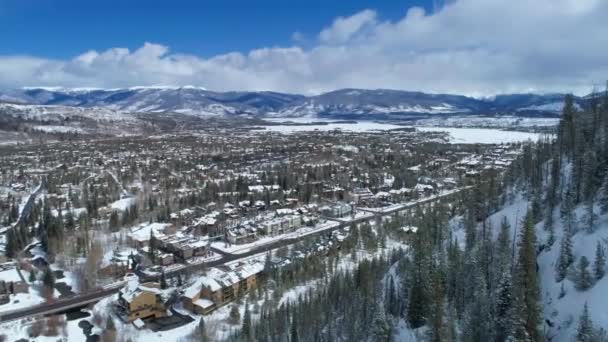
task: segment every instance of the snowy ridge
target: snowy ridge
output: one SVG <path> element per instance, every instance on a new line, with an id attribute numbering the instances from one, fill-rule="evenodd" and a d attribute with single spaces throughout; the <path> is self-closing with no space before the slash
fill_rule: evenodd
<path id="1" fill-rule="evenodd" d="M 544 320 L 549 320 L 554 327 L 548 327 L 545 321 L 542 326 L 549 330 L 547 335 L 553 337 L 552 342 L 565 342 L 575 340 L 577 329 L 578 319 L 582 312 L 584 303 L 588 303 L 590 316 L 593 321 L 595 328 L 603 328 L 608 330 L 608 295 L 608 277 L 601 278 L 589 289 L 585 291 L 577 290 L 575 286 L 575 269 L 571 270 L 569 275 L 561 282 L 556 281 L 556 268 L 555 264 L 558 258 L 560 248 L 559 244 L 564 234 L 564 228 L 557 208 L 554 213 L 555 244 L 550 248 L 544 249 L 537 257 L 539 272 L 541 299 Z M 600 241 L 606 250 L 608 239 L 608 215 L 599 216 L 596 231 L 590 234 L 582 230 L 578 230 L 572 237 L 573 254 L 576 261 L 583 256 L 592 262 L 595 258 L 596 243 Z M 495 229 L 493 236 L 497 236 L 502 219 L 506 218 L 510 225 L 511 236 L 516 236 L 522 225 L 522 220 L 525 215 L 530 203 L 518 195 L 515 200 L 501 210 L 489 217 L 490 226 Z M 537 241 L 541 244 L 548 240 L 549 234 L 543 227 L 545 221 L 540 221 L 536 226 Z M 583 217 L 584 208 L 582 206 L 574 210 L 579 218 Z M 464 241 L 464 232 L 460 231 L 459 241 Z M 562 282 L 564 283 L 564 296 L 560 295 Z"/>
<path id="2" fill-rule="evenodd" d="M 100 107 L 86 108 L 69 106 L 51 105 L 34 105 L 22 104 L 0 103 L 0 115 L 7 115 L 28 120 L 48 120 L 57 117 L 63 119 L 79 116 L 83 116 L 98 121 L 130 120 L 131 116 L 125 113 L 107 108 Z"/>
<path id="3" fill-rule="evenodd" d="M 495 114 L 503 115 L 508 114 L 520 116 L 556 116 L 562 110 L 563 94 L 538 95 L 534 94 L 518 94 L 500 95 L 481 99 L 459 95 L 439 94 L 383 89 L 370 90 L 364 89 L 344 89 L 307 97 L 300 95 L 263 91 L 235 91 L 221 92 L 211 91 L 199 86 L 152 85 L 117 89 L 46 87 L 28 87 L 0 92 L 0 100 L 17 103 L 72 106 L 91 108 L 102 107 L 117 111 L 142 113 L 151 112 L 171 112 L 199 116 L 220 116 L 225 117 L 243 115 L 266 117 L 323 117 L 380 119 L 413 116 Z M 575 98 L 579 109 L 585 98 Z"/>

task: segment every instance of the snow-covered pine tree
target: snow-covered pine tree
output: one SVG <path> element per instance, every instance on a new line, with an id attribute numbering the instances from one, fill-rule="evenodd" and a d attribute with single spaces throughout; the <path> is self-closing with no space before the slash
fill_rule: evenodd
<path id="1" fill-rule="evenodd" d="M 595 278 L 598 280 L 604 277 L 605 273 L 605 266 L 606 262 L 604 249 L 600 241 L 598 241 L 596 247 L 595 259 L 594 261 L 593 270 Z"/>
<path id="2" fill-rule="evenodd" d="M 585 255 L 579 258 L 579 262 L 577 266 L 577 274 L 576 285 L 577 289 L 583 291 L 589 289 L 593 283 L 591 275 L 588 268 L 589 266 L 589 262 Z"/>
<path id="3" fill-rule="evenodd" d="M 525 217 L 519 243 L 519 250 L 517 267 L 515 271 L 515 296 L 519 310 L 517 310 L 518 320 L 522 325 L 523 331 L 519 328 L 515 337 L 519 339 L 524 339 L 528 338 L 534 341 L 540 340 L 540 332 L 538 328 L 540 322 L 539 291 L 539 285 L 536 262 L 536 238 L 533 220 L 530 210 Z"/>
<path id="4" fill-rule="evenodd" d="M 557 262 L 555 263 L 556 267 L 556 281 L 560 282 L 566 277 L 568 269 L 573 262 L 574 262 L 574 258 L 572 250 L 571 232 L 568 228 L 564 227 L 565 231 L 561 241 L 559 254 Z"/>
<path id="5" fill-rule="evenodd" d="M 253 341 L 251 314 L 251 313 L 249 309 L 249 305 L 250 304 L 246 303 L 245 308 L 243 320 L 242 331 L 243 336 L 247 342 L 252 341 Z"/>
<path id="6" fill-rule="evenodd" d="M 596 224 L 598 217 L 594 210 L 594 204 L 593 200 L 589 200 L 585 202 L 585 213 L 583 217 L 582 218 L 586 232 L 590 234 L 594 232 L 596 228 Z"/>
<path id="7" fill-rule="evenodd" d="M 580 317 L 579 316 L 579 321 L 576 335 L 575 337 L 577 342 L 591 342 L 595 341 L 594 336 L 594 332 L 592 320 L 589 318 L 588 306 L 586 302 L 584 305 L 583 311 Z"/>
<path id="8" fill-rule="evenodd" d="M 391 333 L 390 327 L 387 320 L 384 309 L 381 304 L 379 300 L 374 300 L 375 304 L 373 310 L 373 316 L 371 324 L 371 328 L 369 341 L 387 342 L 389 341 Z"/>
<path id="9" fill-rule="evenodd" d="M 600 193 L 599 198 L 599 202 L 602 213 L 604 213 L 608 212 L 608 167 L 607 167 L 604 172 L 604 177 L 601 188 L 599 192 Z"/>
<path id="10" fill-rule="evenodd" d="M 494 312 L 495 318 L 495 324 L 494 328 L 496 341 L 506 341 L 513 336 L 514 304 L 512 282 L 510 271 L 509 269 L 505 269 L 499 279 L 498 285 L 495 294 Z"/>

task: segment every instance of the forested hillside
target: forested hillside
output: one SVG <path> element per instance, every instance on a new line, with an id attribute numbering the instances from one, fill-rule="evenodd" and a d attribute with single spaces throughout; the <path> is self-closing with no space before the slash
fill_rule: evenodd
<path id="1" fill-rule="evenodd" d="M 590 99 L 586 108 L 580 109 L 574 105 L 572 97 L 567 96 L 556 138 L 525 145 L 522 154 L 503 177 L 481 179 L 469 193 L 458 201 L 418 209 L 405 217 L 397 216 L 383 226 L 387 229 L 397 229 L 405 223 L 419 227 L 417 233 L 410 237 L 410 249 L 405 253 L 361 263 L 352 271 L 339 272 L 315 290 L 300 297 L 295 303 L 263 308 L 260 320 L 246 325 L 233 339 L 239 341 L 590 341 L 607 341 L 608 317 L 608 283 L 605 278 L 608 231 L 608 92 Z"/>

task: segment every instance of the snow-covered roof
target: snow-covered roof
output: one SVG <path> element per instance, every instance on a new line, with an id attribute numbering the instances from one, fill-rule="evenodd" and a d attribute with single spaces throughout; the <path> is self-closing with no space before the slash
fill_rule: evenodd
<path id="1" fill-rule="evenodd" d="M 160 237 L 163 233 L 164 229 L 171 225 L 164 223 L 153 223 L 149 224 L 145 223 L 147 224 L 142 224 L 131 228 L 128 234 L 133 240 L 142 241 L 149 241 L 151 231 L 155 232 L 154 233 L 155 237 Z"/>
<path id="2" fill-rule="evenodd" d="M 264 268 L 263 264 L 257 261 L 249 261 L 225 266 L 229 268 L 226 270 L 218 268 L 210 268 L 205 275 L 201 277 L 186 291 L 185 296 L 189 298 L 194 298 L 198 292 L 202 287 L 206 287 L 213 292 L 237 283 L 242 280 L 250 277 L 261 272 Z"/>
<path id="3" fill-rule="evenodd" d="M 145 283 L 141 284 L 135 279 L 127 282 L 124 288 L 121 289 L 120 292 L 123 298 L 128 302 L 130 302 L 139 295 L 145 292 L 152 293 L 156 295 L 162 295 L 163 291 L 159 288 L 158 289 L 158 284 L 154 283 Z"/>
<path id="4" fill-rule="evenodd" d="M 193 302 L 194 305 L 203 308 L 201 309 L 206 309 L 214 305 L 214 303 L 210 300 L 202 298 Z"/>

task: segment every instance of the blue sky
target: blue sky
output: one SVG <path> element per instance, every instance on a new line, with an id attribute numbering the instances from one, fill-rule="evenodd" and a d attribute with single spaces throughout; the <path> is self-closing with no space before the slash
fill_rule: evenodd
<path id="1" fill-rule="evenodd" d="M 341 88 L 398 89 L 483 96 L 519 92 L 572 92 L 585 95 L 595 85 L 603 85 L 608 74 L 608 26 L 606 20 L 608 0 L 412 0 L 398 1 L 344 0 L 243 0 L 237 1 L 135 0 L 0 0 L 0 88 L 16 88 L 26 86 L 98 87 L 107 88 L 160 85 L 178 86 L 191 85 L 219 91 L 236 90 L 263 90 L 307 94 L 316 94 Z"/>
<path id="2" fill-rule="evenodd" d="M 405 1 L 321 0 L 235 0 L 231 1 L 159 0 L 135 1 L 123 0 L 0 0 L 0 55 L 26 54 L 52 58 L 68 58 L 90 49 L 103 50 L 114 47 L 126 47 L 134 49 L 146 42 L 153 42 L 171 46 L 172 50 L 206 57 L 233 51 L 245 52 L 263 46 L 287 46 L 293 43 L 293 34 L 298 31 L 306 39 L 314 40 L 316 34 L 337 16 L 347 16 L 368 8 L 376 9 L 381 18 L 395 20 L 403 16 L 410 7 L 417 5 L 432 10 L 432 1 L 410 0 Z M 313 43 L 305 41 L 299 42 L 304 45 Z"/>

